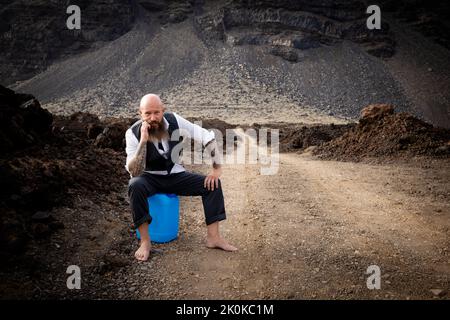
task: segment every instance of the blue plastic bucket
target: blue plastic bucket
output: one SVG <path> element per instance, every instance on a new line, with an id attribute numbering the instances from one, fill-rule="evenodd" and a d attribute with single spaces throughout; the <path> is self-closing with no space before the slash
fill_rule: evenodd
<path id="1" fill-rule="evenodd" d="M 179 225 L 179 199 L 177 195 L 173 194 L 164 194 L 158 193 L 148 198 L 149 211 L 152 217 L 152 221 L 149 226 L 149 234 L 152 242 L 161 243 L 169 242 L 176 239 L 178 237 Z M 138 230 L 136 228 L 137 239 L 141 238 Z"/>

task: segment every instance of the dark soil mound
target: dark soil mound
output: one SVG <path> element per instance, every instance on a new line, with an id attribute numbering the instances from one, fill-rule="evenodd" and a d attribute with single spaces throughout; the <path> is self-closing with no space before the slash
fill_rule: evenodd
<path id="1" fill-rule="evenodd" d="M 50 128 L 52 121 L 52 116 L 48 111 L 41 108 L 39 103 L 32 95 L 26 94 L 14 94 L 14 91 L 8 89 L 0 86 L 0 107 L 1 111 L 0 116 L 0 153 L 10 152 L 28 147 L 38 143 L 50 133 Z"/>
<path id="2" fill-rule="evenodd" d="M 0 211 L 2 215 L 0 221 L 0 251 L 3 255 L 21 251 L 29 238 L 40 237 L 50 234 L 52 230 L 64 226 L 56 217 L 50 217 L 44 212 L 55 206 L 70 204 L 73 193 L 86 194 L 93 193 L 106 195 L 121 188 L 128 177 L 124 167 L 125 156 L 124 149 L 124 139 L 125 131 L 134 119 L 108 119 L 101 121 L 94 115 L 78 113 L 69 117 L 53 116 L 46 110 L 42 108 L 33 96 L 24 94 L 16 94 L 11 90 L 0 87 L 0 155 Z"/>
<path id="3" fill-rule="evenodd" d="M 284 126 L 280 127 L 280 151 L 286 151 L 303 150 L 311 146 L 316 146 L 336 138 L 340 136 L 354 126 L 354 124 L 346 124 L 342 125 L 332 124 L 317 124 L 319 125 Z"/>
<path id="4" fill-rule="evenodd" d="M 132 118 L 115 118 L 109 117 L 101 121 L 97 116 L 89 113 L 82 112 L 78 112 L 68 116 L 54 116 L 53 131 L 58 134 L 75 136 L 81 139 L 89 139 L 96 147 L 109 148 L 119 151 L 123 151 L 125 148 L 125 131 L 137 120 Z"/>
<path id="5" fill-rule="evenodd" d="M 323 158 L 328 159 L 358 161 L 364 158 L 379 157 L 391 157 L 395 158 L 421 156 L 440 157 L 450 157 L 450 130 L 433 127 L 432 125 L 418 119 L 407 113 L 393 113 L 393 106 L 383 105 L 372 105 L 365 108 L 362 112 L 363 116 L 357 125 L 339 137 L 319 146 L 313 153 Z"/>

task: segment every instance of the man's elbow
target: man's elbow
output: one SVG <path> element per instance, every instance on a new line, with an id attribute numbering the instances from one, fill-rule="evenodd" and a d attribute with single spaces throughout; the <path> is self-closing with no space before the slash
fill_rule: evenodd
<path id="1" fill-rule="evenodd" d="M 215 143 L 215 138 L 213 138 L 211 139 L 205 143 L 204 142 L 204 146 L 205 148 L 209 146 L 213 143 Z"/>
<path id="2" fill-rule="evenodd" d="M 132 161 L 127 161 L 126 165 L 125 166 L 126 171 L 131 175 L 134 176 L 135 171 L 135 167 L 133 161 L 131 160 Z"/>

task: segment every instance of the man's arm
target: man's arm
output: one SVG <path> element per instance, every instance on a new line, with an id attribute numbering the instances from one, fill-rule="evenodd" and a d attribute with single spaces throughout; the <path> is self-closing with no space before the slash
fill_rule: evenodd
<path id="1" fill-rule="evenodd" d="M 211 173 L 206 176 L 204 183 L 204 187 L 208 189 L 209 190 L 214 190 L 214 188 L 219 188 L 219 177 L 221 176 L 222 172 L 221 164 L 221 160 L 217 146 L 216 140 L 214 139 L 209 142 L 206 146 L 210 151 L 211 149 L 212 166 L 213 168 Z"/>
<path id="2" fill-rule="evenodd" d="M 126 136 L 126 140 L 127 148 L 126 146 L 127 160 L 126 167 L 128 171 L 131 175 L 133 177 L 139 176 L 145 170 L 146 154 L 147 150 L 148 132 L 148 126 L 147 122 L 143 122 L 141 128 L 141 138 L 139 142 L 137 140 L 132 134 L 131 130 L 127 131 Z"/>
<path id="3" fill-rule="evenodd" d="M 205 146 L 209 151 L 210 149 L 210 154 L 211 156 L 213 169 L 218 169 L 221 167 L 221 163 L 222 163 L 218 148 L 215 138 L 214 138 L 208 142 Z"/>
<path id="4" fill-rule="evenodd" d="M 130 159 L 128 163 L 127 164 L 128 170 L 132 177 L 134 177 L 138 176 L 144 172 L 145 166 L 146 155 L 147 147 L 147 143 L 141 141 L 138 146 L 137 150 L 134 157 Z"/>
<path id="5" fill-rule="evenodd" d="M 185 130 L 189 133 L 190 137 L 197 141 L 201 142 L 204 147 L 211 151 L 212 164 L 213 168 L 211 173 L 206 176 L 204 183 L 204 187 L 209 190 L 213 190 L 219 187 L 219 178 L 222 174 L 221 163 L 221 155 L 218 149 L 217 143 L 215 139 L 215 135 L 213 131 L 209 131 L 202 127 L 187 120 L 175 113 L 174 114 L 178 123 L 180 129 Z"/>
<path id="6" fill-rule="evenodd" d="M 215 139 L 215 135 L 213 131 L 209 131 L 202 127 L 196 124 L 189 121 L 175 113 L 174 114 L 178 123 L 180 129 L 187 131 L 192 139 L 202 143 L 203 147 L 210 152 L 211 157 L 213 166 L 214 169 L 218 169 L 222 163 L 221 159 L 221 155 L 218 149 L 217 142 Z"/>

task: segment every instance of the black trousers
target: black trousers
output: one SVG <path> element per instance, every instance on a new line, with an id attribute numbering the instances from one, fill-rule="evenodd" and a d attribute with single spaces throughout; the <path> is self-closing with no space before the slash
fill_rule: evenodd
<path id="1" fill-rule="evenodd" d="M 169 193 L 176 194 L 180 196 L 202 196 L 205 219 L 207 225 L 226 219 L 223 194 L 220 179 L 219 180 L 219 188 L 215 187 L 212 192 L 204 187 L 204 181 L 206 176 L 199 174 L 187 172 L 186 171 L 167 175 L 150 174 L 145 172 L 139 176 L 131 178 L 128 185 L 128 194 L 135 228 L 138 228 L 142 223 L 146 222 L 151 223 L 152 218 L 149 214 L 149 211 L 147 198 L 152 195 L 158 193 Z"/>

